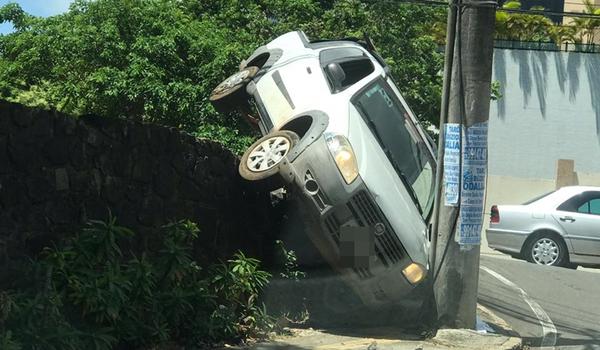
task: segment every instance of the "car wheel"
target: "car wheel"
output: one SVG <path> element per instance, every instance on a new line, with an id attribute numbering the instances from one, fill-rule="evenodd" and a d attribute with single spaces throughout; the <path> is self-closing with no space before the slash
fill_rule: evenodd
<path id="1" fill-rule="evenodd" d="M 273 132 L 261 138 L 246 150 L 239 164 L 239 172 L 242 177 L 249 181 L 265 183 L 269 184 L 271 188 L 277 188 L 276 180 L 280 180 L 279 171 L 280 163 L 292 149 L 298 141 L 299 137 L 296 133 L 286 130 Z"/>
<path id="2" fill-rule="evenodd" d="M 238 107 L 247 101 L 248 97 L 246 93 L 245 88 L 248 83 L 258 72 L 259 68 L 254 66 L 249 66 L 241 70 L 230 76 L 214 88 L 210 95 L 209 100 L 213 106 L 218 112 L 225 113 L 230 111 Z"/>
<path id="3" fill-rule="evenodd" d="M 553 235 L 547 234 L 543 234 L 538 236 L 531 241 L 528 251 L 528 261 L 536 264 L 550 266 L 568 266 L 567 248 L 562 240 Z"/>

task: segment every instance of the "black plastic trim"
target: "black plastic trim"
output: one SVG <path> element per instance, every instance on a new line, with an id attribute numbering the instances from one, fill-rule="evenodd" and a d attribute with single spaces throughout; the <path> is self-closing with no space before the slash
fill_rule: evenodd
<path id="1" fill-rule="evenodd" d="M 290 162 L 292 162 L 307 148 L 318 139 L 319 139 L 327 127 L 329 122 L 329 118 L 324 112 L 316 110 L 312 110 L 298 115 L 291 119 L 285 125 L 280 128 L 280 130 L 286 130 L 286 126 L 292 121 L 296 119 L 307 115 L 313 118 L 313 121 L 310 127 L 304 136 L 296 146 L 292 150 L 287 157 Z"/>
<path id="2" fill-rule="evenodd" d="M 272 77 L 275 83 L 281 92 L 292 109 L 295 109 L 295 106 L 283 81 L 281 77 L 280 71 L 276 70 L 272 75 Z"/>

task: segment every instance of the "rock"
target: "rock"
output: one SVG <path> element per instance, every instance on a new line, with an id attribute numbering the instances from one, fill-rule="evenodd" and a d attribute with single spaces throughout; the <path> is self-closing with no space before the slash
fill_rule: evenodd
<path id="1" fill-rule="evenodd" d="M 178 179 L 174 170 L 168 163 L 160 162 L 157 171 L 156 175 L 154 177 L 154 187 L 157 193 L 164 198 L 167 197 L 172 196 L 175 190 L 178 183 Z"/>
<path id="2" fill-rule="evenodd" d="M 44 176 L 37 176 L 35 177 L 28 177 L 25 182 L 27 189 L 27 193 L 32 203 L 41 203 L 45 201 L 49 196 L 51 188 L 50 184 L 48 182 Z"/>
<path id="3" fill-rule="evenodd" d="M 163 202 L 161 198 L 157 196 L 152 195 L 144 199 L 138 218 L 141 223 L 147 226 L 156 226 L 160 225 L 163 217 Z"/>
<path id="4" fill-rule="evenodd" d="M 43 149 L 44 156 L 48 160 L 51 165 L 62 166 L 68 162 L 69 158 L 70 143 L 68 138 L 53 138 L 44 144 Z"/>
<path id="5" fill-rule="evenodd" d="M 65 191 L 69 189 L 69 177 L 66 169 L 64 168 L 58 168 L 56 169 L 55 170 L 55 187 L 57 191 Z"/>
<path id="6" fill-rule="evenodd" d="M 28 109 L 21 107 L 20 111 L 17 110 L 13 111 L 12 116 L 13 124 L 19 127 L 25 127 L 30 126 L 32 122 L 34 117 L 34 110 Z"/>
<path id="7" fill-rule="evenodd" d="M 126 182 L 121 178 L 117 177 L 107 176 L 103 187 L 103 196 L 112 207 L 123 200 L 125 196 Z"/>
<path id="8" fill-rule="evenodd" d="M 0 174 L 5 173 L 7 173 L 11 168 L 11 166 L 8 155 L 8 141 L 6 136 L 0 136 Z"/>

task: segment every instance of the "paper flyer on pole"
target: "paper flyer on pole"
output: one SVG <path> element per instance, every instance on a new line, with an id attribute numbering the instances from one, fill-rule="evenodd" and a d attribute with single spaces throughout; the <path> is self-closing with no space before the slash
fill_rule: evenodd
<path id="1" fill-rule="evenodd" d="M 444 133 L 444 156 L 443 179 L 445 191 L 445 206 L 457 206 L 458 202 L 460 187 L 460 140 L 460 131 L 461 127 L 460 124 L 454 123 L 445 124 Z"/>
<path id="2" fill-rule="evenodd" d="M 467 128 L 463 134 L 462 143 L 462 161 L 460 203 L 460 217 L 458 235 L 458 243 L 462 245 L 480 245 L 483 220 L 483 214 L 485 194 L 485 186 L 487 166 L 487 143 L 488 123 L 484 122 L 473 125 Z"/>

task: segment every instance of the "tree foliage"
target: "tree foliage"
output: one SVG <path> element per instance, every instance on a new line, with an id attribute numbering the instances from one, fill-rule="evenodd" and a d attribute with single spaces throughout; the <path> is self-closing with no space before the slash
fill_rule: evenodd
<path id="1" fill-rule="evenodd" d="M 250 55 L 255 48 L 288 31 L 303 30 L 312 38 L 361 37 L 364 32 L 369 33 L 392 68 L 393 75 L 420 119 L 435 122 L 438 114 L 441 79 L 437 73 L 442 67 L 442 59 L 428 30 L 433 23 L 444 17 L 444 10 L 395 3 L 352 0 L 327 1 L 309 0 L 76 0 L 65 14 L 46 18 L 39 18 L 28 15 L 16 4 L 5 5 L 0 11 L 0 21 L 12 21 L 17 31 L 0 37 L 0 98 L 36 105 L 49 106 L 74 115 L 92 113 L 105 116 L 117 116 L 177 126 L 190 131 L 240 127 L 236 118 L 227 118 L 217 115 L 208 102 L 207 97 L 214 86 L 237 69 L 239 62 Z"/>
<path id="2" fill-rule="evenodd" d="M 600 28 L 600 7 L 596 7 L 591 0 L 583 0 L 584 8 L 583 12 L 589 15 L 594 15 L 598 18 L 592 18 L 588 17 L 584 18 L 574 18 L 573 21 L 574 27 L 579 28 L 577 32 L 579 41 L 582 42 L 586 42 L 590 43 L 595 42 L 595 38 L 597 33 Z"/>
<path id="3" fill-rule="evenodd" d="M 585 8 L 583 12 L 589 15 L 598 15 L 598 18 L 574 18 L 569 25 L 561 25 L 553 23 L 549 18 L 539 14 L 511 13 L 500 10 L 496 12 L 496 38 L 506 40 L 533 41 L 553 42 L 560 44 L 564 42 L 579 43 L 594 43 L 595 33 L 600 29 L 600 8 L 595 7 L 590 0 L 583 0 Z M 521 3 L 517 1 L 509 1 L 502 6 L 502 9 L 521 9 Z M 544 7 L 531 7 L 531 10 L 543 11 Z"/>

